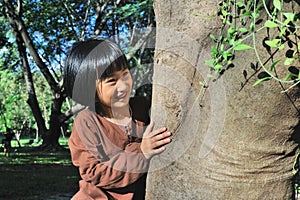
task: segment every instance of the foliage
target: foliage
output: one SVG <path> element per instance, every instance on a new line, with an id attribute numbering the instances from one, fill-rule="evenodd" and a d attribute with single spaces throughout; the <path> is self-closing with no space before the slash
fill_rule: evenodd
<path id="1" fill-rule="evenodd" d="M 28 115 L 30 112 L 29 107 L 26 106 L 26 89 L 20 73 L 18 72 L 12 72 L 8 69 L 0 70 L 0 80 L 1 78 L 0 87 L 0 118 L 1 130 L 2 132 L 6 131 L 6 128 L 11 128 L 17 130 L 21 127 L 22 123 L 27 119 L 33 120 L 32 116 Z"/>
<path id="2" fill-rule="evenodd" d="M 292 65 L 297 61 L 299 61 L 300 53 L 298 50 L 300 46 L 298 39 L 297 31 L 299 27 L 296 23 L 299 17 L 295 12 L 288 12 L 284 11 L 284 1 L 276 0 L 272 0 L 273 6 L 268 7 L 266 0 L 260 1 L 257 0 L 251 1 L 246 0 L 242 1 L 230 0 L 220 1 L 218 15 L 222 21 L 222 27 L 218 35 L 210 35 L 211 39 L 215 42 L 211 52 L 212 59 L 206 61 L 206 64 L 211 67 L 213 74 L 209 77 L 215 77 L 216 75 L 224 73 L 229 68 L 234 66 L 234 59 L 236 51 L 254 50 L 259 64 L 263 70 L 258 76 L 259 79 L 254 83 L 254 87 L 262 82 L 273 79 L 281 83 L 290 83 L 291 85 L 287 90 L 297 85 L 300 81 L 300 76 L 299 69 Z M 263 42 L 266 50 L 270 55 L 271 62 L 265 61 L 262 60 L 258 51 L 256 37 L 257 33 L 264 30 L 277 32 L 273 37 L 266 37 Z M 287 66 L 289 71 L 283 76 L 280 78 L 276 72 L 276 67 L 282 67 Z M 286 57 L 275 60 L 272 59 L 275 54 L 280 52 L 284 50 Z M 263 20 L 260 15 L 263 9 L 267 14 L 267 18 L 262 26 Z M 251 68 L 256 72 L 258 72 L 259 67 L 252 63 Z M 252 38 L 252 44 L 246 44 L 245 42 Z M 244 70 L 244 76 L 247 77 L 247 72 Z"/>
<path id="3" fill-rule="evenodd" d="M 227 70 L 234 66 L 234 60 L 237 51 L 254 51 L 257 59 L 257 64 L 251 63 L 251 67 L 258 79 L 252 86 L 256 86 L 265 81 L 274 80 L 280 83 L 285 92 L 294 87 L 300 83 L 300 75 L 299 66 L 300 56 L 299 25 L 298 25 L 300 17 L 299 13 L 294 12 L 285 11 L 284 6 L 288 4 L 295 4 L 298 2 L 278 0 L 271 0 L 270 4 L 263 0 L 262 1 L 256 0 L 252 1 L 246 0 L 241 1 L 231 0 L 224 0 L 219 3 L 219 8 L 218 15 L 222 21 L 222 27 L 217 35 L 210 34 L 210 37 L 216 45 L 212 45 L 211 55 L 212 59 L 205 62 L 211 68 L 212 74 L 207 75 L 210 78 L 215 78 L 222 75 Z M 267 60 L 263 61 L 258 50 L 258 42 L 256 36 L 260 31 L 265 31 L 266 36 L 261 42 L 269 56 Z M 299 149 L 296 156 L 292 172 L 296 178 L 294 186 L 298 193 L 299 187 Z M 249 79 L 247 71 L 243 70 L 243 75 L 246 80 Z M 279 68 L 286 73 L 280 76 L 277 72 Z M 285 55 L 284 57 L 276 57 L 276 54 Z M 282 83 L 287 83 L 288 87 L 284 88 Z M 246 83 L 241 83 L 242 89 Z M 266 13 L 266 16 L 261 16 L 262 13 Z M 202 85 L 206 87 L 206 82 Z"/>

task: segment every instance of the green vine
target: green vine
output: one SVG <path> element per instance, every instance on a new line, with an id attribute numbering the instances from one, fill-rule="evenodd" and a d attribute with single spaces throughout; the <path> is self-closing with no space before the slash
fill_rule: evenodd
<path id="1" fill-rule="evenodd" d="M 300 42 L 298 41 L 300 37 L 296 34 L 299 27 L 296 23 L 300 16 L 293 12 L 284 12 L 283 6 L 284 4 L 283 0 L 272 0 L 273 5 L 269 8 L 264 0 L 261 2 L 258 0 L 246 0 L 242 1 L 230 0 L 224 0 L 219 3 L 219 8 L 218 15 L 222 21 L 222 26 L 217 36 L 212 34 L 209 36 L 216 44 L 212 46 L 211 53 L 212 60 L 206 60 L 206 64 L 211 67 L 212 73 L 208 75 L 211 78 L 221 75 L 227 70 L 234 65 L 235 52 L 239 51 L 254 50 L 260 68 L 252 63 L 251 68 L 258 72 L 259 68 L 263 70 L 258 74 L 258 79 L 253 85 L 255 86 L 265 81 L 273 79 L 281 83 L 288 83 L 291 85 L 284 92 L 297 85 L 300 81 L 300 72 L 298 68 L 292 65 L 297 61 L 300 61 Z M 264 62 L 261 58 L 257 49 L 256 34 L 261 31 L 266 29 L 276 31 L 275 37 L 264 39 L 264 45 L 271 58 Z M 276 72 L 276 67 L 281 66 L 288 66 L 288 73 L 284 77 L 279 77 Z M 273 60 L 273 55 L 281 51 L 285 51 L 285 57 L 275 60 Z M 260 13 L 263 9 L 267 14 L 267 20 L 260 19 Z M 246 44 L 246 40 L 252 39 L 252 45 Z M 244 76 L 247 77 L 247 72 L 244 70 Z"/>

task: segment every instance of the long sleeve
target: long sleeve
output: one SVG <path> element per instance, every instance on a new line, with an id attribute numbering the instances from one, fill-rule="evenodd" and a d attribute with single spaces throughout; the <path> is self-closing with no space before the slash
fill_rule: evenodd
<path id="1" fill-rule="evenodd" d="M 77 118 L 75 121 L 72 133 L 69 142 L 73 164 L 79 168 L 80 174 L 83 180 L 91 183 L 98 187 L 108 189 L 123 188 L 137 181 L 141 176 L 147 172 L 149 165 L 148 161 L 140 151 L 140 143 L 135 142 L 128 144 L 127 143 L 123 149 L 113 144 L 106 136 L 97 125 L 94 118 L 92 118 L 86 116 Z"/>

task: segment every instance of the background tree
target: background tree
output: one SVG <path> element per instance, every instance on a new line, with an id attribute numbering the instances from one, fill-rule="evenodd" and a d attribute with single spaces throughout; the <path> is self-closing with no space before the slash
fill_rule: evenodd
<path id="1" fill-rule="evenodd" d="M 292 170 L 299 139 L 299 89 L 293 80 L 289 83 L 278 80 L 287 74 L 290 65 L 286 65 L 285 58 L 292 57 L 288 51 L 299 52 L 299 26 L 294 22 L 299 22 L 299 1 L 221 1 L 219 5 L 212 1 L 174 1 L 154 1 L 157 26 L 153 95 L 153 118 L 159 125 L 165 125 L 174 132 L 173 142 L 168 147 L 166 152 L 151 162 L 151 172 L 148 177 L 147 199 L 293 199 Z M 268 81 L 253 87 L 257 80 L 265 78 L 258 75 L 265 71 L 263 67 L 274 75 Z M 295 56 L 293 63 L 294 67 L 299 70 L 299 57 Z M 233 62 L 227 66 L 220 64 L 220 60 L 229 60 Z M 213 58 L 220 58 L 215 63 L 205 62 Z M 232 28 L 222 26 L 223 22 L 227 24 L 233 24 Z M 226 50 L 228 46 L 235 50 L 231 54 Z M 239 39 L 243 39 L 242 43 L 235 43 Z M 246 7 L 245 13 L 240 11 Z M 217 73 L 213 72 L 220 69 Z"/>
<path id="2" fill-rule="evenodd" d="M 155 26 L 152 6 L 151 1 L 96 1 L 88 0 L 84 2 L 70 1 L 41 1 L 37 0 L 17 1 L 1 0 L 2 11 L 1 24 L 1 54 L 6 55 L 2 63 L 15 63 L 13 67 L 6 67 L 21 72 L 22 70 L 28 96 L 27 102 L 36 122 L 38 130 L 42 136 L 43 140 L 43 147 L 52 146 L 59 147 L 58 140 L 61 132 L 59 127 L 69 118 L 70 118 L 78 107 L 72 107 L 72 104 L 63 106 L 66 97 L 62 87 L 62 73 L 63 61 L 66 55 L 68 48 L 76 41 L 95 36 L 101 36 L 113 39 L 123 47 L 127 47 L 125 50 L 132 66 L 140 66 L 141 62 L 151 59 L 153 54 L 153 50 L 142 48 L 147 44 L 146 39 L 153 32 L 151 27 Z M 39 91 L 49 90 L 51 97 L 46 97 L 46 92 L 39 93 Z M 122 37 L 122 33 L 126 32 L 126 37 Z M 1 110 L 4 112 L 13 112 L 10 110 Z M 9 56 L 13 52 L 15 56 Z M 141 68 L 136 68 L 138 72 Z M 125 40 L 121 38 L 130 38 Z M 140 79 L 144 78 L 140 75 Z"/>
<path id="3" fill-rule="evenodd" d="M 24 103 L 21 100 L 25 98 L 26 93 L 21 89 L 24 89 L 23 84 L 22 78 L 20 73 L 14 73 L 7 69 L 0 71 L 0 75 L 1 81 L 0 86 L 1 90 L 0 94 L 1 98 L 0 97 L 1 106 L 0 115 L 1 131 L 4 132 L 7 128 L 11 128 L 18 131 L 21 127 L 14 126 L 17 124 L 20 125 L 25 121 L 28 116 L 27 113 L 31 113 L 27 106 L 23 106 Z"/>

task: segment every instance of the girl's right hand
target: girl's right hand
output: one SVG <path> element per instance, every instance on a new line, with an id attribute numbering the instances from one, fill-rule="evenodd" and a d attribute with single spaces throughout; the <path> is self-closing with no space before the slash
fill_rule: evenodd
<path id="1" fill-rule="evenodd" d="M 143 138 L 141 144 L 141 149 L 145 157 L 148 159 L 152 158 L 155 155 L 162 153 L 165 149 L 165 145 L 169 144 L 172 140 L 171 139 L 172 133 L 166 130 L 168 129 L 164 127 L 164 128 L 157 129 L 153 131 L 154 123 L 151 121 L 144 133 Z"/>

